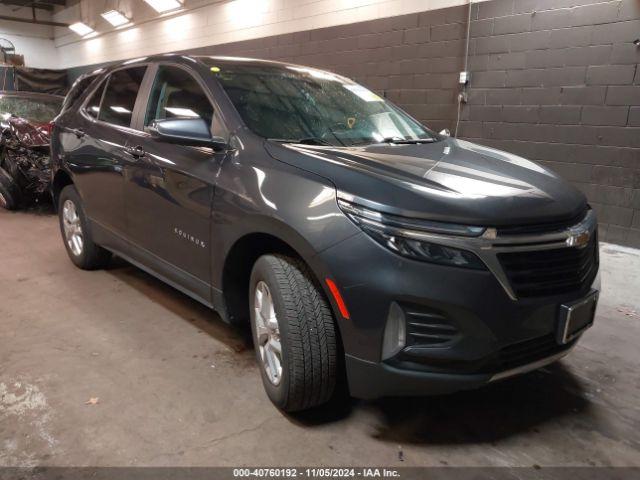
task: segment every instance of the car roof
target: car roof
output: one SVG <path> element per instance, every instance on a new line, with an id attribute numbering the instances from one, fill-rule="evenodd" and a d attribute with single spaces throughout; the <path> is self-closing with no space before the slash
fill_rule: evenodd
<path id="1" fill-rule="evenodd" d="M 207 56 L 199 55 L 192 58 L 197 59 L 208 65 L 213 62 L 217 62 L 224 63 L 228 65 L 247 66 L 245 65 L 254 66 L 267 66 L 277 68 L 297 67 L 301 67 L 301 65 L 278 61 L 254 58 L 247 57 L 225 56 Z"/>
<path id="2" fill-rule="evenodd" d="M 247 66 L 267 66 L 285 69 L 289 67 L 308 68 L 314 68 L 314 70 L 321 70 L 314 67 L 278 61 L 254 58 L 235 56 L 211 55 L 189 55 L 174 53 L 170 53 L 137 58 L 117 63 L 105 68 L 99 68 L 92 73 L 98 73 L 108 72 L 129 65 L 134 66 L 139 63 L 158 62 L 173 62 L 181 64 L 191 64 L 198 63 L 202 66 L 209 68 L 213 62 L 218 62 L 228 65 Z"/>

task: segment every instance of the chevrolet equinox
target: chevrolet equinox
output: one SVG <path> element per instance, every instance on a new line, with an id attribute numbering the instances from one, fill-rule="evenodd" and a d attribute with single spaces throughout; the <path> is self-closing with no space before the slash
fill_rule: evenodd
<path id="1" fill-rule="evenodd" d="M 102 69 L 77 82 L 64 111 L 56 119 L 52 138 L 53 188 L 64 245 L 72 262 L 81 269 L 103 268 L 114 253 L 217 311 L 226 322 L 249 322 L 264 386 L 271 401 L 285 411 L 303 410 L 329 401 L 343 372 L 351 396 L 363 398 L 404 395 L 432 395 L 474 388 L 541 367 L 566 355 L 593 321 L 599 291 L 597 222 L 583 195 L 553 172 L 524 158 L 433 132 L 377 94 L 337 74 L 297 65 L 243 58 L 165 55 L 140 59 Z"/>

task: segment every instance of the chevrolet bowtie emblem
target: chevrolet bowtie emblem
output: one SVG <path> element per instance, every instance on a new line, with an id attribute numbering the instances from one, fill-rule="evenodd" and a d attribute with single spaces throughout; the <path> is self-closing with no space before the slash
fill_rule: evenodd
<path id="1" fill-rule="evenodd" d="M 589 242 L 590 238 L 590 234 L 587 230 L 583 232 L 575 233 L 570 234 L 566 241 L 567 246 L 572 247 L 582 248 L 586 247 Z"/>

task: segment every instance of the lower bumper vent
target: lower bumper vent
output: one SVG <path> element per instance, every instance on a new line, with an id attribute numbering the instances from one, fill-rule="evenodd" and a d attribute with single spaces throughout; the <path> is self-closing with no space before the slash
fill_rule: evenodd
<path id="1" fill-rule="evenodd" d="M 435 346 L 449 342 L 455 339 L 459 332 L 457 328 L 449 323 L 446 317 L 440 313 L 409 308 L 405 310 L 407 325 L 407 343 L 410 345 Z"/>
<path id="2" fill-rule="evenodd" d="M 502 348 L 499 353 L 497 371 L 503 371 L 529 364 L 561 352 L 571 347 L 573 343 L 564 345 L 560 345 L 556 342 L 554 334 L 549 334 L 544 336 L 512 344 Z"/>

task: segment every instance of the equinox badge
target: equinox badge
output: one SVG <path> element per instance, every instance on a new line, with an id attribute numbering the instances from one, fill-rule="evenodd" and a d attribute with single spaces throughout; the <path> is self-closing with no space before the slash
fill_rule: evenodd
<path id="1" fill-rule="evenodd" d="M 174 229 L 174 233 L 180 237 L 185 239 L 203 248 L 207 247 L 206 246 L 205 242 L 191 235 L 176 227 Z"/>

